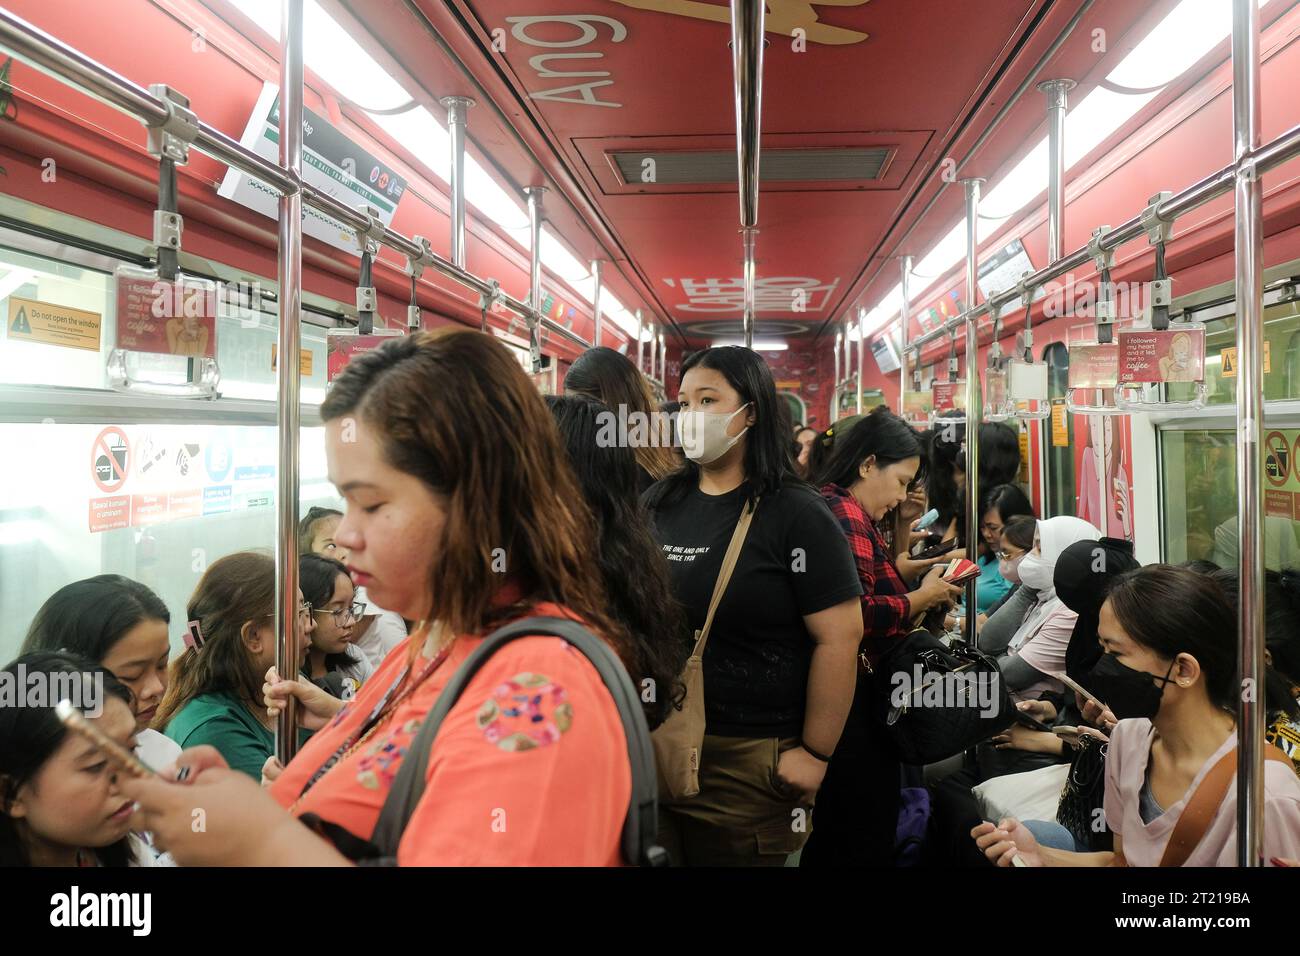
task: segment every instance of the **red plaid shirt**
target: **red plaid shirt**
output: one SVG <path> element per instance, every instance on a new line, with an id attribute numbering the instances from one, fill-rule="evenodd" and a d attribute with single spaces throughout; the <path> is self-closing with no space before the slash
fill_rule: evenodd
<path id="1" fill-rule="evenodd" d="M 892 555 L 875 523 L 850 492 L 834 484 L 827 484 L 819 490 L 843 530 L 853 553 L 864 593 L 861 599 L 864 622 L 863 651 L 873 666 L 896 640 L 910 631 L 910 604 L 905 595 L 910 591 L 899 573 Z"/>

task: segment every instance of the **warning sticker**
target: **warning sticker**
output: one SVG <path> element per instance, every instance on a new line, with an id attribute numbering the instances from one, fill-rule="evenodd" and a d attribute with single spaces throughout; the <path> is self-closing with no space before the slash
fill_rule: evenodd
<path id="1" fill-rule="evenodd" d="M 313 352 L 308 349 L 301 349 L 299 367 L 300 377 L 310 377 L 313 373 Z M 278 346 L 273 343 L 271 347 L 271 365 L 272 371 L 276 371 L 277 363 Z"/>
<path id="2" fill-rule="evenodd" d="M 1221 350 L 1221 365 L 1220 376 L 1226 378 L 1232 378 L 1237 376 L 1237 348 L 1233 347 L 1226 347 Z M 1263 370 L 1266 375 L 1271 372 L 1271 354 L 1269 341 L 1265 339 L 1263 355 Z"/>
<path id="3" fill-rule="evenodd" d="M 1265 475 L 1270 484 L 1280 487 L 1287 485 L 1291 476 L 1291 446 L 1285 434 L 1279 431 L 1269 432 L 1266 438 L 1264 452 L 1265 456 L 1264 467 Z"/>
<path id="4" fill-rule="evenodd" d="M 92 463 L 92 477 L 101 491 L 111 494 L 120 490 L 126 481 L 130 463 L 130 447 L 124 430 L 117 426 L 111 426 L 102 430 L 93 443 L 91 459 Z"/>
<path id="5" fill-rule="evenodd" d="M 93 533 L 130 527 L 130 496 L 113 496 L 89 499 L 89 531 Z"/>
<path id="6" fill-rule="evenodd" d="M 100 351 L 102 314 L 14 296 L 9 299 L 7 328 L 10 339 L 35 342 L 63 347 Z"/>

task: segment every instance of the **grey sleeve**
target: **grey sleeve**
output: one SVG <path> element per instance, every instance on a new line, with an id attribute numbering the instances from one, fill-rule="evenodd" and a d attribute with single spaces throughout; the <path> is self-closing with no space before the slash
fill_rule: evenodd
<path id="1" fill-rule="evenodd" d="M 1011 640 L 1023 622 L 1034 599 L 1035 592 L 1022 586 L 996 611 L 988 618 L 979 633 L 979 645 L 981 651 L 995 657 L 1005 654 Z"/>
<path id="2" fill-rule="evenodd" d="M 1038 682 L 1048 676 L 1029 665 L 1018 655 L 1003 655 L 998 658 L 997 662 L 1001 670 L 1003 681 L 1009 692 L 1014 692 Z"/>

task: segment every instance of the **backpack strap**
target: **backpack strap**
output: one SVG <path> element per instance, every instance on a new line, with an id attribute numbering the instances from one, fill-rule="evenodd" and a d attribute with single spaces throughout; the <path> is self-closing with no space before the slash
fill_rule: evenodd
<path id="1" fill-rule="evenodd" d="M 1237 766 L 1237 748 L 1233 747 L 1209 771 L 1189 798 L 1171 834 L 1160 862 L 1159 867 L 1182 867 L 1206 833 L 1236 774 Z M 1264 760 L 1277 760 L 1291 766 L 1290 760 L 1274 745 L 1264 744 Z"/>
<path id="2" fill-rule="evenodd" d="M 631 797 L 621 836 L 622 859 L 630 865 L 667 866 L 668 853 L 656 843 L 658 786 L 650 734 L 639 696 L 615 651 L 578 622 L 566 618 L 538 616 L 515 621 L 488 635 L 454 674 L 427 715 L 400 766 L 382 808 L 370 841 L 384 858 L 395 860 L 404 829 L 424 793 L 429 758 L 439 727 L 474 676 L 499 648 L 520 637 L 551 636 L 563 639 L 587 658 L 600 676 L 617 707 L 625 735 L 631 767 Z"/>

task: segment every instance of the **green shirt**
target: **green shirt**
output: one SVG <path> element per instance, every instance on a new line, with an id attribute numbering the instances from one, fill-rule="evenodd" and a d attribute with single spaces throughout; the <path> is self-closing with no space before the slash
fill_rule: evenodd
<path id="1" fill-rule="evenodd" d="M 274 735 L 234 695 L 227 693 L 210 693 L 193 698 L 173 716 L 163 732 L 184 749 L 206 744 L 217 749 L 231 768 L 242 771 L 260 782 L 263 764 L 274 752 Z M 303 730 L 300 734 L 300 744 L 310 733 Z"/>

